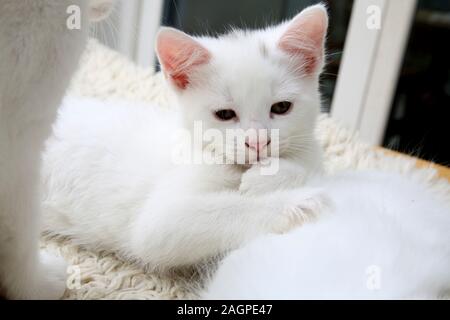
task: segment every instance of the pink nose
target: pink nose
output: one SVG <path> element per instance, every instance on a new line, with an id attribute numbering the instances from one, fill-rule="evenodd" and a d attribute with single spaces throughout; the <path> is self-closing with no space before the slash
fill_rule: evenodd
<path id="1" fill-rule="evenodd" d="M 271 140 L 269 139 L 261 139 L 257 140 L 250 140 L 246 141 L 245 145 L 250 149 L 253 149 L 259 152 L 260 151 L 266 146 L 270 144 Z"/>

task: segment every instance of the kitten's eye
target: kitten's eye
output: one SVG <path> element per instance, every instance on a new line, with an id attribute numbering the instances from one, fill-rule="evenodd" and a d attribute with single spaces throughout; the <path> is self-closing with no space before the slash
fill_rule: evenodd
<path id="1" fill-rule="evenodd" d="M 216 111 L 215 114 L 217 118 L 223 121 L 227 121 L 232 119 L 236 117 L 236 113 L 231 109 L 221 109 L 223 110 Z"/>
<path id="2" fill-rule="evenodd" d="M 281 101 L 283 102 L 278 102 L 274 104 L 271 106 L 271 110 L 270 112 L 274 114 L 281 115 L 286 113 L 291 109 L 292 103 L 288 101 Z"/>

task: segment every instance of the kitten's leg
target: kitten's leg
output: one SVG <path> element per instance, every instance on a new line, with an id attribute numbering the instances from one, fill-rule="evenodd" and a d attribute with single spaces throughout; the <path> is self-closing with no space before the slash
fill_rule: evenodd
<path id="1" fill-rule="evenodd" d="M 277 153 L 281 157 L 271 157 L 265 158 L 259 162 L 252 165 L 242 176 L 241 183 L 239 189 L 242 194 L 251 195 L 260 195 L 272 192 L 274 190 L 298 188 L 302 186 L 312 177 L 323 174 L 323 160 L 322 149 L 317 141 L 312 138 L 302 139 L 300 143 L 290 142 L 296 145 L 301 145 L 301 147 L 296 147 L 292 150 L 289 157 L 280 153 L 284 150 L 279 149 Z M 280 148 L 278 143 L 271 144 L 271 152 L 276 151 L 272 148 Z M 289 151 L 289 144 L 285 147 Z M 312 136 L 312 133 L 305 136 Z"/>
<path id="2" fill-rule="evenodd" d="M 317 165 L 313 166 L 295 160 L 279 158 L 275 159 L 270 158 L 266 160 L 270 163 L 264 165 L 259 163 L 251 166 L 242 176 L 241 183 L 238 190 L 243 194 L 248 195 L 260 195 L 269 193 L 275 190 L 281 190 L 297 188 L 303 186 L 309 178 L 322 172 L 321 162 L 318 160 Z"/>
<path id="3" fill-rule="evenodd" d="M 261 234 L 272 233 L 282 233 L 312 218 L 315 212 L 321 211 L 324 200 L 320 190 L 307 189 L 276 192 L 264 197 L 250 197 L 242 196 L 238 192 L 226 193 L 207 193 L 203 195 L 184 195 L 178 192 L 168 192 L 155 195 L 148 203 L 131 228 L 131 251 L 146 263 L 152 266 L 163 268 L 194 264 L 204 259 L 240 246 L 247 241 Z"/>
<path id="4" fill-rule="evenodd" d="M 86 5 L 84 0 L 1 0 L 0 5 L 0 103 L 0 286 L 8 298 L 59 298 L 65 290 L 65 267 L 61 260 L 39 253 L 38 244 L 40 215 L 39 186 L 40 157 L 44 142 L 48 135 L 58 107 L 83 49 L 87 35 L 85 13 Z M 66 24 L 69 16 L 68 7 L 76 4 L 81 11 L 81 29 L 68 29 Z"/>
<path id="5" fill-rule="evenodd" d="M 1 144 L 1 150 L 2 166 L 0 170 L 1 179 L 0 202 L 0 275 L 1 287 L 7 297 L 13 299 L 54 299 L 62 296 L 65 289 L 66 268 L 64 260 L 39 251 L 38 245 L 40 220 L 39 173 L 39 158 L 43 140 L 43 132 L 30 124 L 33 129 L 25 129 L 16 135 L 11 140 L 9 145 Z M 15 122 L 16 126 L 21 123 Z"/>

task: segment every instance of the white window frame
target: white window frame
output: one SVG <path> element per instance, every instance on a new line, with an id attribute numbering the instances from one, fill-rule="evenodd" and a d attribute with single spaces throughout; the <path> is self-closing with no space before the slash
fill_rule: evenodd
<path id="1" fill-rule="evenodd" d="M 161 24 L 164 0 L 123 0 L 116 3 L 115 11 L 111 18 L 113 24 L 115 24 L 113 30 L 116 33 L 114 38 L 103 39 L 101 34 L 99 35 L 102 41 L 123 54 L 131 60 L 144 67 L 153 67 L 155 62 L 154 46 L 158 29 Z M 104 22 L 107 24 L 112 22 Z"/>
<path id="2" fill-rule="evenodd" d="M 156 59 L 154 47 L 156 39 L 157 32 L 161 24 L 163 11 L 163 6 L 164 0 L 141 0 L 139 20 L 139 25 L 135 57 L 135 61 L 142 66 L 147 67 L 153 67 Z"/>
<path id="3" fill-rule="evenodd" d="M 355 0 L 344 50 L 343 58 L 333 99 L 331 111 L 332 117 L 351 129 L 359 131 L 360 137 L 369 144 L 380 145 L 384 136 L 394 93 L 397 85 L 399 73 L 402 63 L 404 52 L 409 36 L 411 25 L 417 2 L 416 0 Z M 373 5 L 378 6 L 381 10 L 382 21 L 380 29 L 369 29 L 366 24 L 369 16 L 367 8 Z"/>

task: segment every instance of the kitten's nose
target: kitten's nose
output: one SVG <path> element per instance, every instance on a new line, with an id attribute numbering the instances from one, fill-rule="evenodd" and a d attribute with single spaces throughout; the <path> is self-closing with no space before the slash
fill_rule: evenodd
<path id="1" fill-rule="evenodd" d="M 269 145 L 271 141 L 270 138 L 262 138 L 258 139 L 250 139 L 246 140 L 245 144 L 247 148 L 252 149 L 253 149 L 259 153 L 264 147 Z"/>

